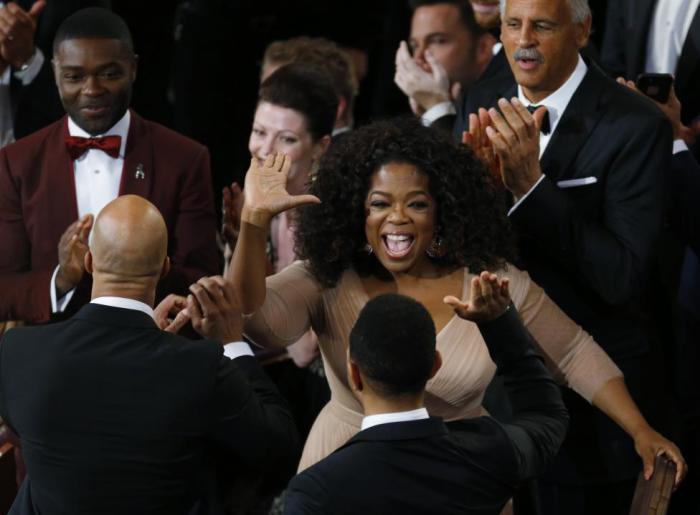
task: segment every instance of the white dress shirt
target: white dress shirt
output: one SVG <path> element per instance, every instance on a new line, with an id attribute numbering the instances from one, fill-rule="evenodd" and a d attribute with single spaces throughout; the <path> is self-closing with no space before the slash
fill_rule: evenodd
<path id="1" fill-rule="evenodd" d="M 550 127 L 550 133 L 545 135 L 540 131 L 539 150 L 539 157 L 541 158 L 558 125 L 561 118 L 574 94 L 582 82 L 588 70 L 587 66 L 580 55 L 575 69 L 568 79 L 562 86 L 540 102 L 533 104 L 525 95 L 521 86 L 517 85 L 517 90 L 518 98 L 523 105 L 527 107 L 531 105 L 546 106 L 548 112 Z M 532 186 L 528 192 L 518 199 L 510 210 L 508 215 L 514 212 L 517 208 L 540 183 L 544 178 L 544 173 L 537 182 Z"/>
<path id="2" fill-rule="evenodd" d="M 12 114 L 12 107 L 10 94 L 12 67 L 8 65 L 4 72 L 0 76 L 0 148 L 12 143 L 15 139 L 14 132 L 14 122 Z M 45 60 L 44 56 L 40 49 L 36 48 L 34 56 L 30 60 L 29 67 L 23 71 L 15 71 L 13 76 L 17 79 L 25 86 L 30 84 L 37 76 Z"/>
<path id="3" fill-rule="evenodd" d="M 154 311 L 152 307 L 140 301 L 128 298 L 111 296 L 103 296 L 92 299 L 91 303 L 118 308 L 140 311 L 154 319 Z M 236 341 L 224 345 L 224 355 L 230 359 L 234 359 L 238 357 L 246 355 L 253 356 L 250 346 L 244 341 Z"/>
<path id="4" fill-rule="evenodd" d="M 650 28 L 650 32 L 647 42 L 645 71 L 652 73 L 666 73 L 675 74 L 680 55 L 694 17 L 700 5 L 700 0 L 657 0 Z M 630 80 L 635 80 L 635 77 L 629 77 Z"/>
<path id="5" fill-rule="evenodd" d="M 407 411 L 377 414 L 364 417 L 361 426 L 361 431 L 381 424 L 428 419 L 429 417 L 426 408 L 419 408 L 419 409 Z"/>
<path id="6" fill-rule="evenodd" d="M 79 218 L 87 214 L 92 214 L 95 218 L 105 205 L 118 197 L 125 152 L 130 123 L 130 113 L 128 109 L 123 117 L 111 128 L 103 134 L 92 136 L 79 127 L 70 117 L 68 121 L 68 131 L 70 135 L 85 138 L 117 135 L 121 137 L 121 145 L 118 158 L 114 158 L 100 149 L 90 149 L 74 161 L 74 180 Z M 53 313 L 63 312 L 70 301 L 75 290 L 71 290 L 58 300 L 56 296 L 55 281 L 59 266 L 57 266 L 51 279 L 50 288 L 51 307 Z"/>

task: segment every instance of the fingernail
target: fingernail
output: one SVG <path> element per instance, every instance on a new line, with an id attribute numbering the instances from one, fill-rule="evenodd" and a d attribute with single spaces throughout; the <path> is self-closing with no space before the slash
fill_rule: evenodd
<path id="1" fill-rule="evenodd" d="M 518 98 L 517 97 L 513 97 L 511 100 L 511 101 L 514 105 L 518 106 L 522 105 Z"/>
<path id="2" fill-rule="evenodd" d="M 498 100 L 498 104 L 503 107 L 504 106 L 508 104 L 508 102 L 505 98 L 501 98 Z"/>

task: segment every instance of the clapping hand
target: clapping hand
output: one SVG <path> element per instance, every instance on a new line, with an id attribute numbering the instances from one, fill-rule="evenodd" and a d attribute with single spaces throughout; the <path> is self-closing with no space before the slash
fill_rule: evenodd
<path id="1" fill-rule="evenodd" d="M 446 70 L 442 66 L 429 51 L 424 52 L 429 70 L 422 68 L 411 56 L 406 43 L 402 40 L 396 54 L 395 62 L 396 68 L 394 80 L 397 85 L 409 98 L 413 112 L 419 116 L 432 107 L 442 102 L 451 101 L 452 93 L 457 94 L 459 90 L 452 92 Z"/>
<path id="2" fill-rule="evenodd" d="M 187 302 L 185 297 L 174 294 L 170 294 L 166 298 L 162 300 L 154 310 L 154 318 L 158 327 L 162 330 L 173 333 L 177 333 L 190 319 L 188 311 L 186 310 Z"/>
<path id="3" fill-rule="evenodd" d="M 0 9 L 0 60 L 18 68 L 27 62 L 32 56 L 35 50 L 34 39 L 37 21 L 46 4 L 44 0 L 34 1 L 28 13 L 12 1 Z"/>
<path id="4" fill-rule="evenodd" d="M 244 198 L 243 208 L 241 216 L 242 221 L 267 229 L 271 218 L 282 212 L 305 204 L 320 203 L 318 197 L 308 194 L 291 196 L 286 189 L 287 179 L 292 162 L 291 158 L 284 154 L 269 155 L 264 164 L 259 166 L 256 158 L 252 158 L 250 167 L 245 177 Z"/>
<path id="5" fill-rule="evenodd" d="M 204 277 L 190 287 L 191 294 L 187 297 L 187 311 L 191 319 L 193 328 L 203 337 L 221 342 L 223 344 L 241 340 L 243 324 L 240 305 L 238 298 L 231 285 L 220 276 Z"/>
<path id="6" fill-rule="evenodd" d="M 491 120 L 487 110 L 483 108 L 479 108 L 478 114 L 469 114 L 469 130 L 462 133 L 462 143 L 470 147 L 475 154 L 484 164 L 489 171 L 497 180 L 502 185 L 500 160 L 493 147 L 486 133 L 486 128 L 491 125 Z"/>
<path id="7" fill-rule="evenodd" d="M 84 257 L 88 250 L 88 237 L 93 224 L 93 215 L 85 215 L 70 225 L 60 238 L 58 246 L 59 269 L 56 275 L 56 282 L 57 296 L 60 298 L 77 285 L 83 277 L 85 270 Z"/>
<path id="8" fill-rule="evenodd" d="M 230 187 L 224 185 L 222 206 L 223 212 L 222 221 L 221 236 L 224 243 L 228 244 L 232 251 L 235 247 L 239 236 L 241 215 L 243 204 L 243 192 L 235 181 Z"/>
<path id="9" fill-rule="evenodd" d="M 454 296 L 446 296 L 442 301 L 453 307 L 456 314 L 461 318 L 477 323 L 491 322 L 506 312 L 510 304 L 511 300 L 508 288 L 509 281 L 506 277 L 500 280 L 496 274 L 485 271 L 472 278 L 469 299 L 466 303 Z"/>

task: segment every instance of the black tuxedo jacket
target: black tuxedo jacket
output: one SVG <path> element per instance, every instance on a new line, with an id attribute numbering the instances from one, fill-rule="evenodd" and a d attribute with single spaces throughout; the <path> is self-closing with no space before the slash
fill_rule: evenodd
<path id="1" fill-rule="evenodd" d="M 698 257 L 700 254 L 700 207 L 697 196 L 700 191 L 700 165 L 689 151 L 683 151 L 672 156 L 672 170 L 669 175 L 670 207 L 670 224 L 677 234 L 679 241 L 690 246 Z"/>
<path id="2" fill-rule="evenodd" d="M 188 513 L 206 486 L 205 450 L 211 445 L 234 463 L 257 468 L 281 467 L 297 447 L 294 423 L 280 395 L 252 357 L 225 358 L 218 342 L 194 341 L 160 331 L 150 317 L 138 311 L 88 304 L 70 320 L 57 324 L 16 329 L 6 333 L 0 348 L 0 414 L 21 439 L 27 473 L 10 514 L 167 514 Z"/>
<path id="3" fill-rule="evenodd" d="M 520 325 L 516 311 L 511 309 L 500 322 L 480 325 L 485 341 L 510 394 L 514 409 L 513 424 L 501 424 L 488 416 L 450 424 L 451 434 L 440 418 L 383 424 L 363 430 L 330 456 L 299 474 L 290 482 L 285 503 L 285 515 L 312 514 L 432 514 L 497 514 L 512 495 L 519 481 L 542 471 L 548 461 L 557 451 L 566 431 L 567 415 L 557 388 L 539 357 L 532 350 L 531 337 Z"/>
<path id="4" fill-rule="evenodd" d="M 648 286 L 649 272 L 661 223 L 663 206 L 662 179 L 670 164 L 672 137 L 670 124 L 652 102 L 617 84 L 594 65 L 589 65 L 588 71 L 564 112 L 540 160 L 544 178 L 509 216 L 519 236 L 520 263 L 561 308 L 596 339 L 614 360 L 638 355 L 646 350 L 638 302 Z M 516 83 L 512 79 L 485 83 L 470 94 L 470 104 L 465 112 L 476 112 L 477 108 L 495 106 L 498 98 L 517 96 Z"/>
<path id="5" fill-rule="evenodd" d="M 638 75 L 644 71 L 647 53 L 647 42 L 651 28 L 656 0 L 615 0 L 608 3 L 607 21 L 602 53 L 602 62 L 613 76 L 622 76 L 634 81 Z M 687 125 L 691 120 L 700 115 L 700 55 L 700 8 L 694 13 L 688 13 L 693 19 L 681 52 L 675 73 L 675 87 L 677 95 L 682 104 L 682 119 Z"/>

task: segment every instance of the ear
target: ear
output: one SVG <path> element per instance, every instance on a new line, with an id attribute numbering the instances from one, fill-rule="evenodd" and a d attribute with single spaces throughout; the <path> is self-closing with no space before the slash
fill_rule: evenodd
<path id="1" fill-rule="evenodd" d="M 164 260 L 160 276 L 160 279 L 163 279 L 169 272 L 171 267 L 171 263 L 169 258 L 167 255 Z"/>
<path id="2" fill-rule="evenodd" d="M 344 97 L 340 96 L 338 98 L 338 105 L 336 113 L 336 123 L 341 122 L 345 120 L 347 108 L 348 108 L 348 102 Z"/>
<path id="3" fill-rule="evenodd" d="M 359 368 L 352 360 L 348 358 L 347 360 L 347 364 L 348 380 L 352 391 L 357 394 L 362 392 L 364 387 L 362 379 Z"/>
<path id="4" fill-rule="evenodd" d="M 318 161 L 325 153 L 329 147 L 331 142 L 331 135 L 325 135 L 315 144 L 312 155 L 314 161 Z"/>
<path id="5" fill-rule="evenodd" d="M 88 273 L 92 275 L 93 273 L 93 257 L 89 248 L 84 257 L 84 265 L 85 269 Z"/>
<path id="6" fill-rule="evenodd" d="M 588 16 L 583 22 L 575 24 L 576 26 L 576 42 L 579 49 L 585 47 L 588 43 L 591 32 L 592 22 L 592 16 Z"/>
<path id="7" fill-rule="evenodd" d="M 440 352 L 439 352 L 436 348 L 435 353 L 434 363 L 430 374 L 429 379 L 432 379 L 436 374 L 441 367 L 442 365 L 442 360 Z"/>

